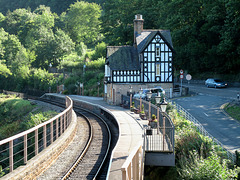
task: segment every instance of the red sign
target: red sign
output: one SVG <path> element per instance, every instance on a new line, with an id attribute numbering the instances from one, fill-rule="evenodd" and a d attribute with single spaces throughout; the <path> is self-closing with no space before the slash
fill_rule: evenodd
<path id="1" fill-rule="evenodd" d="M 182 74 L 180 74 L 180 79 L 183 79 L 184 77 L 184 75 Z"/>
<path id="2" fill-rule="evenodd" d="M 180 70 L 180 74 L 183 74 L 184 73 L 182 69 Z"/>

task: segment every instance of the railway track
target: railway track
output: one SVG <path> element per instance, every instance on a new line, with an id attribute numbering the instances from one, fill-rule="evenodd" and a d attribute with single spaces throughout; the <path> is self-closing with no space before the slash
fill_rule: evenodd
<path id="1" fill-rule="evenodd" d="M 76 152 L 79 153 L 74 155 L 75 158 L 72 158 L 71 163 L 67 163 L 67 165 L 58 177 L 63 180 L 68 179 L 106 179 L 109 165 L 109 161 L 111 154 L 111 147 L 113 143 L 111 141 L 112 139 L 110 129 L 108 125 L 104 120 L 104 119 L 97 115 L 93 113 L 78 107 L 75 104 L 74 110 L 79 117 L 83 117 L 81 119 L 87 122 L 88 129 L 86 141 L 83 143 L 84 147 L 80 150 Z M 60 106 L 58 105 L 64 106 L 62 102 L 44 99 L 43 101 L 56 105 Z"/>

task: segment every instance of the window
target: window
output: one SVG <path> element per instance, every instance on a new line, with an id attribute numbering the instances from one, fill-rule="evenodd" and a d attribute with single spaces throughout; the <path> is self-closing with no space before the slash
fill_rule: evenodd
<path id="1" fill-rule="evenodd" d="M 109 77 L 110 75 L 110 67 L 107 65 L 105 65 L 105 76 Z"/>
<path id="2" fill-rule="evenodd" d="M 156 47 L 156 57 L 160 57 L 160 47 Z"/>
<path id="3" fill-rule="evenodd" d="M 156 76 L 160 76 L 160 63 L 157 63 L 156 66 Z"/>

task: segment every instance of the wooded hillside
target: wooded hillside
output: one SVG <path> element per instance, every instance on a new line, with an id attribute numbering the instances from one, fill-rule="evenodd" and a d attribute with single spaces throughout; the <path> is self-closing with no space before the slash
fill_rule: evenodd
<path id="1" fill-rule="evenodd" d="M 35 88 L 45 90 L 50 86 L 54 86 L 63 82 L 63 77 L 56 78 L 53 74 L 48 73 L 50 62 L 53 68 L 57 68 L 66 72 L 71 72 L 75 77 L 70 82 L 73 89 L 75 81 L 83 81 L 83 65 L 88 61 L 95 61 L 101 58 L 98 62 L 102 62 L 105 57 L 105 49 L 106 45 L 132 45 L 133 41 L 133 20 L 135 14 L 142 14 L 144 19 L 144 29 L 171 29 L 173 45 L 177 54 L 174 60 L 175 70 L 183 69 L 194 76 L 195 75 L 203 74 L 203 78 L 207 76 L 223 75 L 229 79 L 240 81 L 240 75 L 239 71 L 240 67 L 240 13 L 239 15 L 240 3 L 238 0 L 218 0 L 214 1 L 202 0 L 191 0 L 187 1 L 179 0 L 106 0 L 88 0 L 88 2 L 69 0 L 71 1 L 53 0 L 49 1 L 43 0 L 20 0 L 16 1 L 0 0 L 0 50 L 0 88 L 5 88 L 13 90 L 21 90 L 24 88 Z M 103 63 L 100 68 L 103 69 Z"/>

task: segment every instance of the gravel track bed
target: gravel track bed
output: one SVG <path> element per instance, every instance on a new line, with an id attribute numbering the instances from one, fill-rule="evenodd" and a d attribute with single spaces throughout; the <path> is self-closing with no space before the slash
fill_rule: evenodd
<path id="1" fill-rule="evenodd" d="M 82 151 L 86 143 L 88 136 L 89 131 L 87 123 L 83 117 L 78 116 L 77 119 L 77 129 L 76 134 L 73 140 L 70 144 L 63 152 L 53 164 L 44 172 L 36 179 L 41 180 L 50 180 L 61 179 L 62 176 L 66 173 L 69 168 L 77 158 Z"/>
<path id="2" fill-rule="evenodd" d="M 73 172 L 68 179 L 93 179 L 98 169 L 104 158 L 108 145 L 108 132 L 105 125 L 101 120 L 94 116 L 88 113 L 84 113 L 89 119 L 90 122 L 93 128 L 93 139 L 87 153 L 79 164 Z"/>

